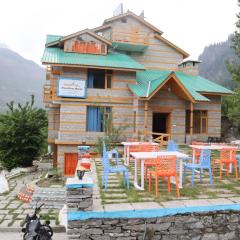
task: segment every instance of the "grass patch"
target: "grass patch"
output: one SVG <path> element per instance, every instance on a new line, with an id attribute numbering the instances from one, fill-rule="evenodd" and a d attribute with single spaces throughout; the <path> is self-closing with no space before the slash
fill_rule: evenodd
<path id="1" fill-rule="evenodd" d="M 65 179 L 61 177 L 52 177 L 50 178 L 46 178 L 40 179 L 37 183 L 36 182 L 37 186 L 42 187 L 50 187 L 52 185 L 58 185 L 63 187 L 64 185 L 65 187 Z"/>

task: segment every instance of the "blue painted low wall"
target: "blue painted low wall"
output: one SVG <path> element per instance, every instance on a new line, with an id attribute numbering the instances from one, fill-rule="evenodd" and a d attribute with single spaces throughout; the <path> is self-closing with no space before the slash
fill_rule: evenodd
<path id="1" fill-rule="evenodd" d="M 95 219 L 103 219 L 126 218 L 148 218 L 159 217 L 175 215 L 177 214 L 194 213 L 206 212 L 219 211 L 229 210 L 240 211 L 240 204 L 232 204 L 230 205 L 224 205 L 202 206 L 191 207 L 171 208 L 165 208 L 155 209 L 139 210 L 117 211 L 104 211 L 100 212 L 88 211 L 82 211 L 68 212 L 68 221 L 80 220 Z"/>

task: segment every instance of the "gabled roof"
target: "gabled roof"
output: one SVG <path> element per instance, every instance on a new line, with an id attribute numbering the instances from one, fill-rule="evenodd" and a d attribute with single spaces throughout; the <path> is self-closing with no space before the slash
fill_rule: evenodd
<path id="1" fill-rule="evenodd" d="M 98 35 L 89 29 L 83 29 L 85 30 L 79 31 L 78 32 L 62 37 L 61 37 L 58 39 L 51 42 L 46 43 L 46 47 L 52 47 L 58 44 L 59 42 L 63 42 L 67 40 L 75 37 L 86 33 L 87 34 L 88 34 L 97 39 L 100 41 L 101 41 L 109 45 L 111 45 L 111 42 L 104 38 Z"/>
<path id="2" fill-rule="evenodd" d="M 117 16 L 112 17 L 105 20 L 104 21 L 104 25 L 108 23 L 125 17 L 130 16 L 137 20 L 143 24 L 156 32 L 160 34 L 163 34 L 163 32 L 145 20 L 143 18 L 128 10 L 126 13 L 121 14 Z"/>
<path id="3" fill-rule="evenodd" d="M 189 57 L 189 54 L 180 48 L 178 47 L 174 44 L 163 37 L 159 35 L 155 35 L 155 39 L 156 38 L 162 41 L 168 45 L 169 46 L 173 48 L 183 55 L 184 59 L 185 58 Z"/>
<path id="4" fill-rule="evenodd" d="M 46 42 L 46 44 L 57 41 L 58 41 L 64 36 L 56 35 L 47 35 Z"/>
<path id="5" fill-rule="evenodd" d="M 111 24 L 107 24 L 109 25 L 104 25 L 97 27 L 96 27 L 90 30 L 93 32 L 96 32 L 101 31 L 106 29 L 111 28 Z"/>
<path id="6" fill-rule="evenodd" d="M 137 72 L 137 84 L 130 84 L 128 85 L 131 91 L 139 97 L 148 99 L 151 98 L 155 91 L 159 90 L 166 82 L 172 75 L 187 92 L 192 97 L 193 101 L 209 101 L 209 99 L 201 94 L 202 93 L 207 94 L 205 93 L 214 94 L 225 95 L 225 94 L 229 95 L 235 93 L 230 90 L 225 88 L 220 85 L 210 81 L 209 80 L 199 76 L 191 76 L 186 74 L 182 72 L 172 72 L 167 70 L 163 71 L 157 70 L 148 70 L 141 72 Z"/>
<path id="7" fill-rule="evenodd" d="M 113 68 L 131 70 L 144 70 L 145 68 L 144 66 L 140 64 L 130 57 L 124 54 L 114 53 L 109 53 L 106 55 L 84 54 L 79 53 L 65 52 L 61 49 L 60 48 L 56 48 L 50 47 L 52 48 L 45 48 L 45 50 L 41 61 L 42 61 L 43 64 L 52 64 L 81 66 L 83 67 L 87 67 L 91 66 L 92 67 Z"/>

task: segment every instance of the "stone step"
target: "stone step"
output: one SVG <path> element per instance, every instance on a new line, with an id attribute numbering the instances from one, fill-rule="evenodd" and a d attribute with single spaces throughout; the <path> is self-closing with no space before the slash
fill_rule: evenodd
<path id="1" fill-rule="evenodd" d="M 127 198 L 127 195 L 124 193 L 115 193 L 105 192 L 104 195 L 106 199 L 119 198 L 123 199 L 121 198 Z"/>
<path id="2" fill-rule="evenodd" d="M 129 201 L 126 199 L 105 199 L 105 204 L 120 203 L 126 203 Z"/>

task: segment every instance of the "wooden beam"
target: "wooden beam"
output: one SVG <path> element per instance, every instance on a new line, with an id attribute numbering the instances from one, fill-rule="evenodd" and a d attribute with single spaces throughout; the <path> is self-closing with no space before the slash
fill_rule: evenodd
<path id="1" fill-rule="evenodd" d="M 190 142 L 192 140 L 193 130 L 193 104 L 194 103 L 190 102 Z"/>
<path id="2" fill-rule="evenodd" d="M 147 134 L 147 129 L 148 125 L 147 127 L 148 113 L 148 101 L 145 101 L 144 106 L 144 136 L 148 135 Z"/>

